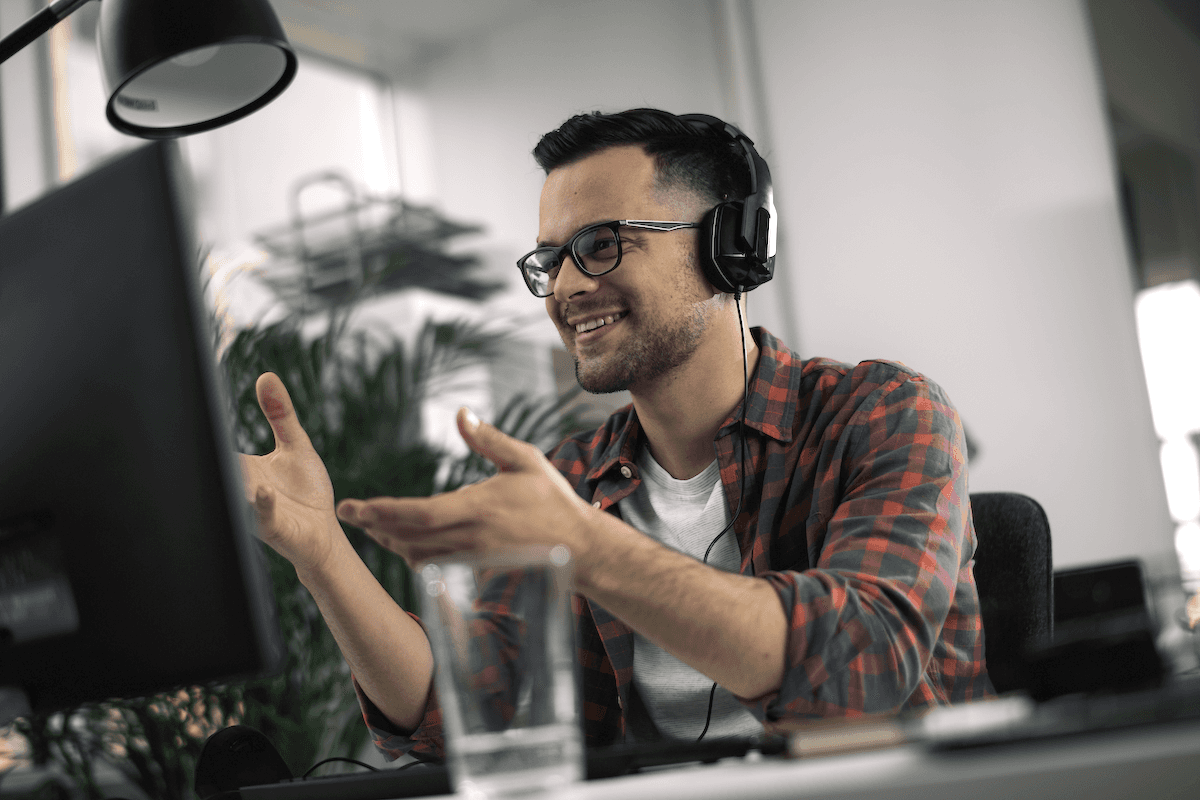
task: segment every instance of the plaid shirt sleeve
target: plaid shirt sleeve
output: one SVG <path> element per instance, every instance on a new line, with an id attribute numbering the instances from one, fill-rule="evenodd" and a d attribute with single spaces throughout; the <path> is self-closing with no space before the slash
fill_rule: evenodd
<path id="1" fill-rule="evenodd" d="M 789 492 L 784 483 L 808 493 L 806 501 L 794 503 L 774 539 L 807 547 L 807 557 L 796 566 L 757 573 L 774 587 L 789 619 L 784 682 L 779 691 L 746 703 L 764 720 L 872 714 L 974 699 L 992 694 L 984 666 L 982 629 L 971 566 L 976 540 L 970 519 L 964 437 L 956 410 L 938 386 L 898 364 L 867 361 L 854 368 L 819 361 L 809 363 L 821 413 L 797 412 L 797 433 L 807 440 L 793 475 L 762 473 L 765 497 Z"/>

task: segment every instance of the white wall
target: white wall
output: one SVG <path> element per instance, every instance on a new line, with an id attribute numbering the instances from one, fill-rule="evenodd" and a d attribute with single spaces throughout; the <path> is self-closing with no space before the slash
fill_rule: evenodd
<path id="1" fill-rule="evenodd" d="M 902 360 L 946 387 L 983 452 L 972 466 L 971 489 L 1023 491 L 1041 501 L 1051 519 L 1056 566 L 1141 555 L 1156 567 L 1174 562 L 1171 532 L 1135 332 L 1131 282 L 1116 200 L 1107 126 L 1086 16 L 1075 0 L 1015 0 L 1003 3 L 758 0 L 756 4 L 776 147 L 771 168 L 790 199 L 782 211 L 797 288 L 793 302 L 805 355 Z"/>

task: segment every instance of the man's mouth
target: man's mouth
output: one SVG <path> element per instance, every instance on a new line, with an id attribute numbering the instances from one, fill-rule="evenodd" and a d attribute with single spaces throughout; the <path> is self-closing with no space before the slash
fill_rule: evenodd
<path id="1" fill-rule="evenodd" d="M 614 323 L 622 319 L 628 315 L 627 310 L 619 313 L 596 318 L 579 323 L 573 327 L 577 335 L 589 332 Z"/>

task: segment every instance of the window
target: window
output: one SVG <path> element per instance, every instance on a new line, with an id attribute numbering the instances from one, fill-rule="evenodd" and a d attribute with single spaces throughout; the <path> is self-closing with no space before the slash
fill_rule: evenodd
<path id="1" fill-rule="evenodd" d="M 1170 514 L 1177 524 L 1175 543 L 1185 586 L 1191 591 L 1200 591 L 1200 406 L 1196 399 L 1200 396 L 1200 284 L 1193 280 L 1161 284 L 1140 292 L 1135 300 L 1139 338 L 1155 428 L 1161 443 L 1161 460 Z"/>

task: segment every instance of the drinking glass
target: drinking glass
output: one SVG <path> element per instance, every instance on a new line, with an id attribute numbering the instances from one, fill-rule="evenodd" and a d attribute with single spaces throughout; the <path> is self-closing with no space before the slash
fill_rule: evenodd
<path id="1" fill-rule="evenodd" d="M 567 547 L 529 548 L 480 557 L 460 557 L 428 563 L 420 570 L 422 615 L 433 648 L 449 770 L 456 790 L 468 796 L 495 797 L 553 789 L 579 781 L 583 775 L 583 756 L 576 689 L 574 628 L 571 607 L 572 564 Z"/>

